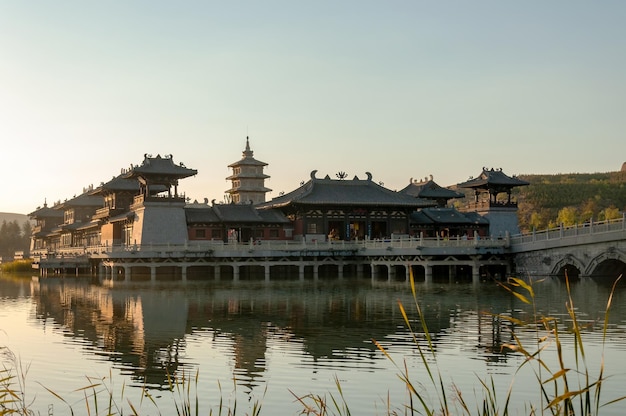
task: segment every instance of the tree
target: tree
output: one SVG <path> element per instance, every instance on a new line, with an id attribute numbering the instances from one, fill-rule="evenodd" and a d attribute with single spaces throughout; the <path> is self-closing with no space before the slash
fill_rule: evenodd
<path id="1" fill-rule="evenodd" d="M 12 259 L 16 251 L 22 251 L 26 254 L 28 252 L 31 229 L 30 223 L 26 222 L 21 228 L 17 220 L 8 223 L 5 219 L 0 227 L 0 255 L 5 259 Z"/>
<path id="2" fill-rule="evenodd" d="M 25 221 L 22 226 L 22 243 L 21 245 L 23 248 L 25 255 L 30 255 L 30 242 L 32 231 L 32 226 L 30 222 L 31 221 Z"/>
<path id="3" fill-rule="evenodd" d="M 589 198 L 581 205 L 580 212 L 580 218 L 584 221 L 586 221 L 597 217 L 599 210 L 598 204 L 596 198 Z"/>
<path id="4" fill-rule="evenodd" d="M 600 220 L 609 220 L 618 219 L 622 217 L 622 214 L 618 208 L 612 205 L 605 209 L 600 212 L 599 217 Z"/>
<path id="5" fill-rule="evenodd" d="M 565 226 L 574 226 L 577 222 L 577 209 L 574 207 L 565 207 L 558 211 L 557 224 L 561 224 Z"/>
<path id="6" fill-rule="evenodd" d="M 540 213 L 536 212 L 533 212 L 530 217 L 529 225 L 535 230 L 538 230 L 543 228 L 544 222 L 542 217 Z"/>

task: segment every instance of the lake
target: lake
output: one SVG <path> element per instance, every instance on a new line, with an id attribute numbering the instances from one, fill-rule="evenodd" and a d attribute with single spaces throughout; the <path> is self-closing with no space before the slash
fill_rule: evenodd
<path id="1" fill-rule="evenodd" d="M 297 281 L 232 281 L 132 283 L 106 287 L 87 278 L 32 278 L 5 274 L 0 276 L 0 344 L 14 353 L 18 367 L 25 373 L 23 391 L 31 409 L 44 415 L 85 414 L 107 408 L 110 393 L 115 413 L 130 414 L 131 405 L 143 415 L 176 414 L 176 406 L 197 398 L 200 414 L 220 414 L 220 405 L 241 414 L 252 414 L 255 405 L 261 405 L 260 415 L 298 415 L 322 397 L 331 407 L 334 399 L 355 415 L 404 414 L 411 397 L 399 375 L 406 371 L 416 390 L 437 409 L 441 394 L 427 375 L 430 368 L 437 384 L 440 376 L 451 408 L 460 408 L 453 390 L 458 389 L 473 412 L 485 396 L 481 381 L 494 385 L 501 408 L 511 384 L 513 414 L 529 414 L 529 406 L 542 407 L 538 376 L 547 381 L 548 370 L 539 370 L 536 360 L 525 363 L 525 356 L 506 347 L 514 342 L 513 333 L 529 352 L 545 346 L 540 356 L 552 372 L 559 370 L 554 337 L 539 324 L 521 326 L 546 316 L 557 320 L 571 390 L 580 389 L 576 368 L 571 319 L 567 312 L 568 293 L 564 281 L 549 279 L 533 283 L 534 297 L 529 305 L 494 282 L 436 284 L 416 283 L 416 299 L 433 344 L 430 350 L 409 283 L 375 282 L 369 279 L 328 279 Z M 614 294 L 606 335 L 602 332 L 606 307 L 612 287 L 608 283 L 586 279 L 571 284 L 571 295 L 583 333 L 585 361 L 577 365 L 596 379 L 604 358 L 606 380 L 602 386 L 602 404 L 623 395 L 626 381 L 626 288 L 619 287 Z M 601 414 L 619 415 L 622 404 L 603 407 Z M 412 330 L 406 324 L 399 305 L 405 308 Z M 169 390 L 172 379 L 186 381 Z M 13 365 L 5 353 L 4 366 Z M 413 406 L 420 408 L 414 396 Z M 384 354 L 375 343 L 385 348 Z"/>

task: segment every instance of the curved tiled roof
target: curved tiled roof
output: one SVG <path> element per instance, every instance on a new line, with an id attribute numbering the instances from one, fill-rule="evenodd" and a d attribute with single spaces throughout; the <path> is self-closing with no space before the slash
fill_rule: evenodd
<path id="1" fill-rule="evenodd" d="M 462 183 L 458 184 L 459 187 L 464 188 L 481 188 L 486 189 L 491 187 L 496 188 L 510 188 L 518 186 L 524 186 L 529 185 L 529 182 L 514 177 L 510 177 L 503 173 L 501 169 L 496 170 L 492 169 L 483 168 L 483 170 L 479 176 Z"/>
<path id="2" fill-rule="evenodd" d="M 434 222 L 438 223 L 455 224 L 488 224 L 488 220 L 481 216 L 468 215 L 459 211 L 454 208 L 426 208 L 421 211 Z"/>
<path id="3" fill-rule="evenodd" d="M 446 199 L 463 198 L 465 195 L 456 191 L 442 187 L 432 180 L 417 182 L 410 181 L 412 182 L 401 190 L 399 192 L 415 197 L 430 199 Z"/>
<path id="4" fill-rule="evenodd" d="M 68 200 L 64 201 L 59 204 L 55 205 L 54 209 L 67 209 L 71 207 L 102 207 L 104 202 L 103 197 L 98 195 L 92 195 L 88 192 Z"/>
<path id="5" fill-rule="evenodd" d="M 48 207 L 46 202 L 43 207 L 39 207 L 34 211 L 28 214 L 31 219 L 42 218 L 63 218 L 63 212 L 53 208 Z"/>
<path id="6" fill-rule="evenodd" d="M 181 163 L 178 165 L 174 164 L 172 154 L 162 158 L 160 155 L 152 157 L 145 154 L 142 165 L 136 166 L 132 166 L 125 177 L 128 178 L 133 178 L 141 176 L 149 176 L 153 175 L 160 176 L 166 176 L 172 178 L 184 178 L 197 174 L 197 170 L 187 168 Z"/>
<path id="7" fill-rule="evenodd" d="M 435 208 L 425 208 L 419 211 L 413 212 L 411 215 L 411 221 L 413 224 L 428 225 L 439 224 L 462 225 L 488 225 L 489 221 L 477 213 L 473 212 L 461 212 L 454 208 L 433 207 Z"/>
<path id="8" fill-rule="evenodd" d="M 89 193 L 92 195 L 101 195 L 110 192 L 119 192 L 126 191 L 140 193 L 140 182 L 135 178 L 128 177 L 129 172 L 125 172 L 113 178 L 110 181 L 103 183 L 92 191 Z M 160 184 L 154 184 L 150 189 L 151 194 L 155 194 L 169 190 L 167 186 Z"/>
<path id="9" fill-rule="evenodd" d="M 258 211 L 252 204 L 218 204 L 210 206 L 198 204 L 194 204 L 185 207 L 186 218 L 188 223 L 235 223 L 266 224 L 289 223 L 289 221 L 282 212 L 275 210 Z"/>
<path id="10" fill-rule="evenodd" d="M 291 192 L 273 199 L 258 206 L 264 208 L 276 208 L 291 205 L 340 205 L 347 206 L 351 205 L 366 206 L 383 206 L 414 209 L 432 205 L 432 201 L 427 201 L 387 189 L 371 180 L 371 174 L 367 172 L 367 179 L 363 180 L 356 177 L 351 180 L 333 180 L 327 176 L 323 179 L 315 178 L 316 171 L 312 171 L 310 180 Z"/>

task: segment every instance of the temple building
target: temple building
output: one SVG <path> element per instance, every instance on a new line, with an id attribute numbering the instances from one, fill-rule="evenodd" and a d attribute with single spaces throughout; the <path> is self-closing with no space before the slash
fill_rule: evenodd
<path id="1" fill-rule="evenodd" d="M 49 207 L 45 201 L 43 207 L 39 207 L 34 211 L 28 214 L 30 218 L 35 220 L 35 224 L 32 229 L 30 251 L 37 250 L 51 249 L 52 238 L 55 234 L 55 230 L 59 230 L 59 225 L 63 223 L 63 211 Z"/>
<path id="2" fill-rule="evenodd" d="M 291 221 L 280 211 L 275 209 L 261 210 L 250 204 L 214 204 L 208 205 L 205 200 L 204 204 L 196 202 L 185 207 L 189 241 L 207 240 L 220 241 L 233 243 L 266 240 L 266 241 L 292 239 L 292 230 Z"/>
<path id="3" fill-rule="evenodd" d="M 459 237 L 468 239 L 487 236 L 489 232 L 489 221 L 478 214 L 470 212 L 462 213 L 452 206 L 448 206 L 451 199 L 458 199 L 465 198 L 464 194 L 441 186 L 436 183 L 431 176 L 419 181 L 411 178 L 408 185 L 398 192 L 425 200 L 433 201 L 436 206 L 424 208 L 411 214 L 410 222 L 412 235 L 420 235 L 424 237 L 431 237 L 452 238 Z"/>
<path id="4" fill-rule="evenodd" d="M 225 191 L 232 203 L 246 203 L 257 204 L 265 202 L 266 198 L 266 193 L 272 190 L 265 187 L 265 180 L 270 177 L 264 173 L 264 169 L 267 163 L 256 160 L 253 156 L 253 152 L 250 148 L 249 139 L 247 136 L 245 149 L 242 154 L 242 159 L 227 166 L 232 169 L 232 174 L 225 179 L 231 180 L 231 188 Z"/>
<path id="5" fill-rule="evenodd" d="M 179 180 L 196 174 L 198 170 L 186 168 L 181 162 L 178 166 L 174 163 L 172 155 L 162 157 L 158 155 L 154 158 L 144 154 L 144 160 L 141 165 L 132 167 L 124 177 L 128 179 L 134 179 L 139 182 L 139 193 L 134 198 L 129 210 L 133 213 L 132 224 L 125 228 L 124 241 L 128 244 L 182 244 L 188 241 L 186 218 L 184 212 L 185 200 L 184 196 L 178 194 L 178 186 Z M 162 194 L 155 194 L 155 190 L 166 189 Z"/>
<path id="6" fill-rule="evenodd" d="M 476 212 L 489 221 L 489 231 L 492 236 L 499 237 L 503 237 L 507 234 L 516 234 L 520 232 L 518 223 L 517 212 L 517 202 L 512 199 L 512 189 L 516 187 L 529 185 L 529 182 L 520 179 L 515 177 L 510 177 L 503 173 L 501 169 L 492 169 L 483 168 L 483 171 L 475 178 L 471 178 L 467 181 L 456 185 L 460 188 L 470 189 L 474 191 L 474 200 L 469 202 L 463 211 Z"/>
<path id="7" fill-rule="evenodd" d="M 360 179 L 355 176 L 352 180 L 332 179 L 327 175 L 323 178 L 316 177 L 317 171 L 312 171 L 309 180 L 293 191 L 258 206 L 259 210 L 270 209 L 279 209 L 293 222 L 293 238 L 308 241 L 316 240 L 320 241 L 333 240 L 377 239 L 388 238 L 392 236 L 408 236 L 410 232 L 410 214 L 416 210 L 436 205 L 435 202 L 418 198 L 390 190 L 372 181 L 372 175 L 367 171 L 367 179 Z"/>
<path id="8" fill-rule="evenodd" d="M 247 138 L 242 160 L 230 165 L 232 186 L 228 203 L 192 202 L 179 192 L 179 181 L 197 174 L 197 170 L 175 163 L 171 155 L 144 156 L 142 163 L 130 167 L 97 188 L 89 187 L 80 195 L 48 208 L 39 208 L 29 215 L 37 222 L 32 237 L 34 250 L 33 265 L 44 276 L 71 272 L 97 274 L 103 282 L 218 279 L 290 278 L 295 275 L 299 279 L 349 275 L 409 279 L 411 273 L 427 282 L 440 275 L 450 279 L 471 278 L 475 283 L 484 275 L 504 275 L 510 269 L 510 260 L 505 254 L 506 239 L 483 238 L 509 233 L 517 226 L 516 205 L 511 199 L 511 188 L 527 184 L 493 170 L 484 172 L 484 178 L 461 185 L 475 190 L 477 200 L 470 205 L 480 209 L 480 197 L 487 197 L 486 210 L 471 209 L 460 211 L 448 202 L 464 194 L 438 186 L 432 179 L 413 181 L 399 193 L 373 181 L 369 171 L 364 179 L 339 172 L 336 179 L 317 176 L 317 171 L 312 171 L 308 180 L 292 191 L 267 201 L 264 168 L 267 164 L 255 160 Z"/>
<path id="9" fill-rule="evenodd" d="M 382 268 L 384 275 L 393 276 L 399 269 L 407 280 L 412 266 L 425 281 L 431 281 L 434 274 L 447 270 L 450 278 L 466 275 L 475 281 L 489 268 L 498 268 L 500 275 L 510 265 L 504 256 L 504 243 L 481 242 L 482 237 L 503 237 L 517 229 L 516 204 L 511 198 L 511 189 L 528 183 L 505 175 L 499 170 L 484 170 L 480 177 L 458 186 L 475 190 L 475 200 L 463 212 L 448 204 L 450 200 L 462 198 L 464 194 L 437 185 L 432 179 L 412 181 L 400 192 L 391 190 L 372 180 L 372 174 L 367 171 L 365 179 L 339 172 L 336 179 L 317 176 L 315 169 L 298 188 L 267 201 L 264 168 L 267 164 L 254 159 L 248 137 L 242 159 L 230 165 L 232 186 L 228 203 L 191 202 L 179 190 L 179 181 L 197 174 L 196 170 L 174 162 L 172 155 L 145 155 L 141 164 L 133 165 L 97 188 L 89 187 L 80 195 L 49 208 L 45 205 L 29 215 L 36 223 L 31 244 L 37 255 L 32 267 L 40 268 L 42 275 L 72 270 L 92 273 L 111 280 L 147 279 L 155 281 L 164 276 L 184 279 L 223 276 L 237 280 L 242 276 L 262 274 L 266 280 L 282 273 L 316 278 L 335 267 L 339 277 L 345 272 L 360 274 L 367 268 L 373 279 Z M 396 248 L 405 254 L 394 254 Z"/>

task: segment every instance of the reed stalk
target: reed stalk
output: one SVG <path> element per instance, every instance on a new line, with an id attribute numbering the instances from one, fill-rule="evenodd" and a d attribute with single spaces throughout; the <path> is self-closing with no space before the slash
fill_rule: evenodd
<path id="1" fill-rule="evenodd" d="M 536 312 L 534 282 L 510 277 L 506 283 L 497 282 L 505 291 L 524 303 L 532 306 L 532 317 L 526 321 L 502 314 L 492 315 L 499 320 L 510 324 L 512 342 L 500 344 L 501 349 L 521 355 L 524 359 L 514 373 L 530 367 L 538 386 L 537 402 L 522 403 L 524 415 L 597 416 L 605 407 L 623 401 L 626 396 L 605 400 L 602 396 L 602 385 L 606 382 L 604 356 L 611 306 L 619 277 L 614 283 L 607 302 L 602 330 L 602 351 L 598 373 L 591 372 L 585 351 L 584 332 L 577 315 L 569 280 L 566 275 L 567 300 L 565 306 L 572 327 L 564 331 L 563 324 L 553 317 L 540 315 Z M 412 319 L 401 301 L 397 304 L 427 376 L 426 383 L 414 380 L 406 361 L 396 362 L 387 349 L 376 340 L 371 340 L 378 349 L 397 368 L 397 375 L 407 389 L 407 402 L 399 408 L 393 408 L 388 398 L 385 410 L 387 415 L 415 415 L 444 416 L 461 415 L 494 416 L 520 414 L 520 409 L 512 407 L 512 397 L 515 391 L 515 374 L 504 396 L 499 398 L 493 377 L 479 378 L 474 407 L 467 402 L 461 390 L 453 383 L 445 381 L 439 369 L 438 359 L 417 294 L 412 270 L 409 283 L 418 320 Z M 87 385 L 76 390 L 83 393 L 82 411 L 78 411 L 59 394 L 47 388 L 49 392 L 68 407 L 62 414 L 124 415 L 123 403 L 127 403 L 131 415 L 139 416 L 145 399 L 149 401 L 161 416 L 157 404 L 147 388 L 143 388 L 141 401 L 138 407 L 125 397 L 126 385 L 122 384 L 118 398 L 111 373 L 108 377 L 87 377 Z M 23 365 L 8 348 L 0 348 L 3 366 L 0 370 L 0 416 L 11 415 L 29 416 L 34 414 L 27 399 L 25 382 L 29 367 Z M 335 376 L 336 393 L 299 395 L 289 391 L 302 408 L 299 414 L 315 416 L 352 416 L 339 379 Z M 168 387 L 178 416 L 200 416 L 201 412 L 198 391 L 199 371 L 192 375 L 182 371 L 178 376 L 168 376 Z M 209 409 L 208 415 L 236 416 L 238 412 L 236 399 L 232 404 L 224 403 L 220 382 L 218 407 Z M 531 328 L 535 335 L 531 347 L 525 346 L 516 332 L 516 328 Z M 260 416 L 262 407 L 258 400 L 253 403 L 249 416 Z M 567 362 L 566 352 L 573 352 L 573 362 Z M 550 361 L 548 354 L 556 354 L 556 360 Z M 47 415 L 54 416 L 54 410 L 50 407 Z M 573 351 L 563 351 L 571 344 Z M 435 391 L 434 400 L 429 393 Z M 237 381 L 232 380 L 236 391 Z"/>
<path id="2" fill-rule="evenodd" d="M 521 301 L 532 306 L 533 318 L 527 322 L 502 314 L 494 315 L 499 319 L 511 323 L 511 336 L 514 342 L 501 344 L 501 348 L 521 355 L 525 358 L 516 370 L 515 374 L 530 365 L 539 387 L 539 406 L 535 403 L 526 403 L 522 405 L 529 415 L 572 415 L 587 416 L 598 415 L 602 408 L 623 400 L 625 396 L 602 402 L 601 388 L 606 379 L 604 375 L 604 350 L 606 343 L 610 308 L 616 286 L 621 276 L 615 281 L 606 305 L 602 335 L 602 352 L 598 374 L 592 374 L 585 353 L 583 333 L 572 297 L 569 280 L 566 275 L 567 301 L 565 307 L 573 326 L 567 335 L 574 350 L 573 369 L 566 362 L 562 333 L 557 319 L 549 316 L 538 316 L 534 302 L 535 295 L 533 284 L 518 278 L 511 278 L 505 283 L 497 282 L 501 287 Z M 428 394 L 417 388 L 409 373 L 405 362 L 402 366 L 395 362 L 383 345 L 373 340 L 378 349 L 392 362 L 398 371 L 398 376 L 405 384 L 409 393 L 409 403 L 404 414 L 445 415 L 471 415 L 490 416 L 516 414 L 520 409 L 512 409 L 511 399 L 514 392 L 515 376 L 511 382 L 503 400 L 498 397 L 493 378 L 478 379 L 482 396 L 477 396 L 476 409 L 471 409 L 463 397 L 463 393 L 451 382 L 452 389 L 447 389 L 440 372 L 435 351 L 417 295 L 412 271 L 410 271 L 410 283 L 414 304 L 422 333 L 420 341 L 403 304 L 398 303 L 404 322 L 411 334 L 422 364 L 427 373 L 430 390 L 436 392 L 434 403 Z M 532 325 L 536 335 L 536 347 L 527 348 L 515 332 L 515 327 L 528 327 Z M 543 356 L 549 353 L 556 353 L 557 368 L 551 368 Z"/>

